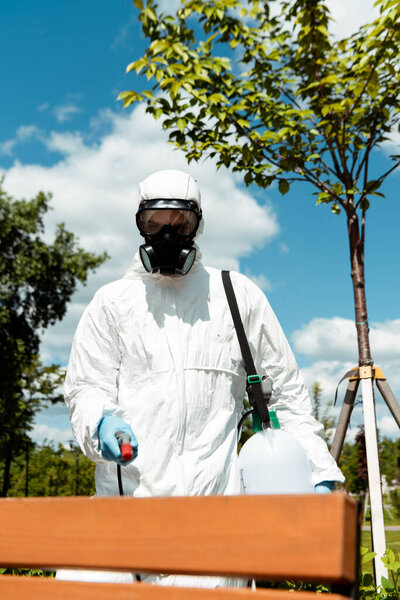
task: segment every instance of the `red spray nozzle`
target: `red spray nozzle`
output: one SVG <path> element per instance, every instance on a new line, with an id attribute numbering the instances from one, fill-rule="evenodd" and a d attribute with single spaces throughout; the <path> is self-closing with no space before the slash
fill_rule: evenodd
<path id="1" fill-rule="evenodd" d="M 130 435 L 121 431 L 117 431 L 115 434 L 117 439 L 120 446 L 121 456 L 124 461 L 130 461 L 133 456 L 133 449 L 130 443 L 131 440 Z"/>
<path id="2" fill-rule="evenodd" d="M 121 455 L 124 461 L 128 461 L 132 459 L 133 455 L 133 453 L 132 446 L 128 443 L 124 443 L 123 445 L 122 443 L 120 447 L 121 451 Z"/>

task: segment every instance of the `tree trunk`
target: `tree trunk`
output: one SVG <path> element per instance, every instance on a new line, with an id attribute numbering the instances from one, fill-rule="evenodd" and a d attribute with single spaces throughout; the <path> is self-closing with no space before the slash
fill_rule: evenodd
<path id="1" fill-rule="evenodd" d="M 358 216 L 355 211 L 350 213 L 347 218 L 350 248 L 351 274 L 353 285 L 355 312 L 355 319 L 357 332 L 357 336 L 359 360 L 359 366 L 373 365 L 370 348 L 368 318 L 366 299 L 365 286 L 364 257 L 364 239 L 361 240 Z"/>

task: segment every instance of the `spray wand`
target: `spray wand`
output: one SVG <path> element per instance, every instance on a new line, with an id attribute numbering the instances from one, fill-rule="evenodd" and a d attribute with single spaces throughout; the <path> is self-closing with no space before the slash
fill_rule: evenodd
<path id="1" fill-rule="evenodd" d="M 130 443 L 131 439 L 130 435 L 119 430 L 115 434 L 120 447 L 122 459 L 127 462 L 131 460 L 133 456 L 133 448 Z M 117 464 L 117 468 L 119 491 L 122 497 L 124 495 L 121 472 L 121 465 Z M 137 582 L 141 582 L 141 575 L 136 573 L 135 576 Z"/>
<path id="2" fill-rule="evenodd" d="M 120 447 L 121 455 L 123 461 L 127 462 L 131 460 L 133 456 L 133 449 L 131 443 L 130 445 L 131 438 L 129 434 L 120 430 L 115 433 L 118 443 Z M 117 471 L 119 492 L 122 497 L 124 494 L 122 482 L 121 465 L 117 463 Z"/>

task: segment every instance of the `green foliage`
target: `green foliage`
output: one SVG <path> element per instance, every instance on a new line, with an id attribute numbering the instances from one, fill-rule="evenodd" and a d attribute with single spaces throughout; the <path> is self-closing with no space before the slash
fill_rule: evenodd
<path id="1" fill-rule="evenodd" d="M 392 550 L 388 549 L 385 554 L 382 560 L 383 563 L 388 570 L 390 579 L 384 579 L 382 582 L 383 587 L 387 592 L 389 597 L 390 592 L 393 598 L 399 598 L 400 568 L 400 558 L 399 554 L 395 555 L 395 554 Z"/>
<path id="2" fill-rule="evenodd" d="M 338 464 L 345 477 L 345 488 L 347 492 L 354 494 L 358 496 L 363 489 L 358 478 L 358 455 L 357 446 L 354 444 L 345 443 L 342 450 Z"/>
<path id="3" fill-rule="evenodd" d="M 394 440 L 383 439 L 379 444 L 380 466 L 382 475 L 385 475 L 388 481 L 393 481 L 400 485 L 400 439 Z M 393 504 L 397 508 L 397 512 L 400 517 L 400 490 L 397 490 L 397 498 L 395 493 L 392 500 Z"/>
<path id="4" fill-rule="evenodd" d="M 375 585 L 373 576 L 369 573 L 363 573 L 361 579 L 359 590 L 359 594 L 360 600 L 400 600 L 399 580 L 400 576 L 400 557 L 391 550 L 387 549 L 382 561 L 389 573 L 389 579 L 383 578 L 380 586 Z M 367 564 L 376 554 L 370 551 L 366 548 L 361 548 L 361 568 Z"/>
<path id="5" fill-rule="evenodd" d="M 54 403 L 61 400 L 59 386 L 62 380 L 62 373 L 56 365 L 43 366 L 39 359 L 40 332 L 63 317 L 68 303 L 79 282 L 85 283 L 89 272 L 99 266 L 106 258 L 106 254 L 98 255 L 87 252 L 78 246 L 76 237 L 61 224 L 58 225 L 53 242 L 46 242 L 44 238 L 44 217 L 50 206 L 50 197 L 41 192 L 31 200 L 16 200 L 6 194 L 0 183 L 0 350 L 2 359 L 0 363 L 0 459 L 3 465 L 3 479 L 1 495 L 7 495 L 10 479 L 10 470 L 13 456 L 31 443 L 27 435 L 32 426 L 35 414 L 49 402 Z"/>
<path id="6" fill-rule="evenodd" d="M 319 382 L 314 382 L 312 389 L 312 395 L 311 393 L 313 405 L 313 415 L 318 422 L 320 419 L 320 408 L 322 392 L 322 388 Z"/>
<path id="7" fill-rule="evenodd" d="M 400 576 L 400 557 L 391 550 L 389 548 L 382 559 L 383 563 L 389 572 L 390 579 L 383 578 L 380 586 L 375 585 L 373 576 L 370 572 L 365 572 L 365 566 L 377 555 L 366 547 L 360 547 L 360 563 L 361 571 L 360 575 L 359 594 L 360 600 L 400 600 L 399 580 Z M 296 591 L 311 591 L 321 593 L 331 593 L 330 585 L 313 584 L 295 581 L 272 582 L 262 581 L 257 581 L 257 587 L 265 588 L 282 589 Z"/>
<path id="8" fill-rule="evenodd" d="M 56 572 L 52 571 L 45 571 L 41 569 L 22 569 L 0 568 L 0 575 L 14 575 L 40 577 L 47 577 L 54 578 Z"/>
<path id="9" fill-rule="evenodd" d="M 359 497 L 363 497 L 364 492 L 367 488 L 367 474 L 366 469 L 365 446 L 363 438 L 363 432 L 361 428 L 357 435 L 356 442 L 352 444 L 348 443 L 344 444 L 339 462 L 339 466 L 345 477 L 345 487 L 346 491 Z M 399 468 L 398 461 L 400 440 L 393 440 L 386 438 L 379 442 L 378 448 L 381 471 L 386 477 L 388 482 L 394 484 L 399 480 Z M 391 493 L 390 498 L 391 504 L 399 516 L 400 514 L 400 494 L 397 490 Z"/>
<path id="10" fill-rule="evenodd" d="M 317 189 L 317 203 L 329 204 L 333 212 L 367 210 L 371 196 L 378 195 L 386 173 L 374 180 L 368 178 L 368 166 L 371 150 L 383 142 L 400 121 L 400 72 L 398 68 L 400 3 L 378 0 L 380 17 L 348 38 L 333 43 L 329 33 L 329 11 L 323 0 L 287 0 L 272 14 L 270 3 L 251 0 L 244 5 L 238 0 L 184 0 L 175 16 L 160 13 L 154 0 L 135 2 L 144 34 L 150 43 L 143 56 L 128 65 L 127 70 L 145 75 L 154 86 L 144 92 L 127 91 L 120 94 L 125 106 L 141 100 L 147 104 L 147 111 L 156 118 L 163 117 L 163 128 L 170 130 L 170 140 L 184 151 L 189 161 L 216 155 L 219 166 L 225 165 L 243 173 L 247 185 L 254 183 L 265 188 L 277 179 L 281 193 L 287 193 L 291 182 L 299 180 L 311 182 Z M 395 156 L 393 169 L 399 165 L 399 156 Z"/>
<path id="11" fill-rule="evenodd" d="M 390 494 L 390 501 L 395 511 L 396 517 L 400 517 L 400 491 L 397 487 L 397 489 L 391 491 Z"/>
<path id="12" fill-rule="evenodd" d="M 11 470 L 10 487 L 8 491 L 8 496 L 21 497 L 28 495 L 37 497 L 46 496 L 62 496 L 91 495 L 95 494 L 94 474 L 95 464 L 82 454 L 78 447 L 73 446 L 70 450 L 60 444 L 56 447 L 48 444 L 40 448 L 36 447 L 27 452 L 21 453 L 14 460 Z"/>
<path id="13" fill-rule="evenodd" d="M 340 458 L 339 465 L 345 477 L 345 488 L 347 492 L 354 494 L 363 500 L 368 484 L 366 456 L 364 428 L 360 426 L 354 444 L 344 444 Z"/>

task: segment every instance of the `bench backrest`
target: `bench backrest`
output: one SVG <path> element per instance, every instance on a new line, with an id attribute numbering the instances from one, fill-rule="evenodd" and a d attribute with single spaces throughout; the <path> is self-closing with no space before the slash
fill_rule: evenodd
<path id="1" fill-rule="evenodd" d="M 37 498 L 0 500 L 0 566 L 45 568 L 87 568 L 125 570 L 140 572 L 225 575 L 268 580 L 295 580 L 332 583 L 350 587 L 354 585 L 357 567 L 358 527 L 357 504 L 345 494 L 337 492 L 329 495 L 150 498 Z M 49 590 L 49 582 L 30 578 L 3 576 L 0 580 L 0 598 L 12 598 L 10 586 L 29 585 L 29 598 L 46 598 L 42 589 L 35 597 L 33 590 L 41 586 Z M 103 597 L 98 592 L 111 584 L 73 584 L 69 582 L 51 581 L 53 598 L 70 598 L 59 594 L 62 589 L 73 590 L 73 599 L 86 598 L 79 590 L 94 586 L 98 600 Z M 141 596 L 115 596 L 115 598 L 136 597 L 158 593 L 155 586 L 142 586 Z M 165 588 L 158 588 L 161 598 L 167 598 L 170 592 Z M 121 590 L 132 586 L 112 583 Z M 196 593 L 212 595 L 210 591 L 200 590 Z M 215 590 L 229 594 L 237 590 Z"/>

